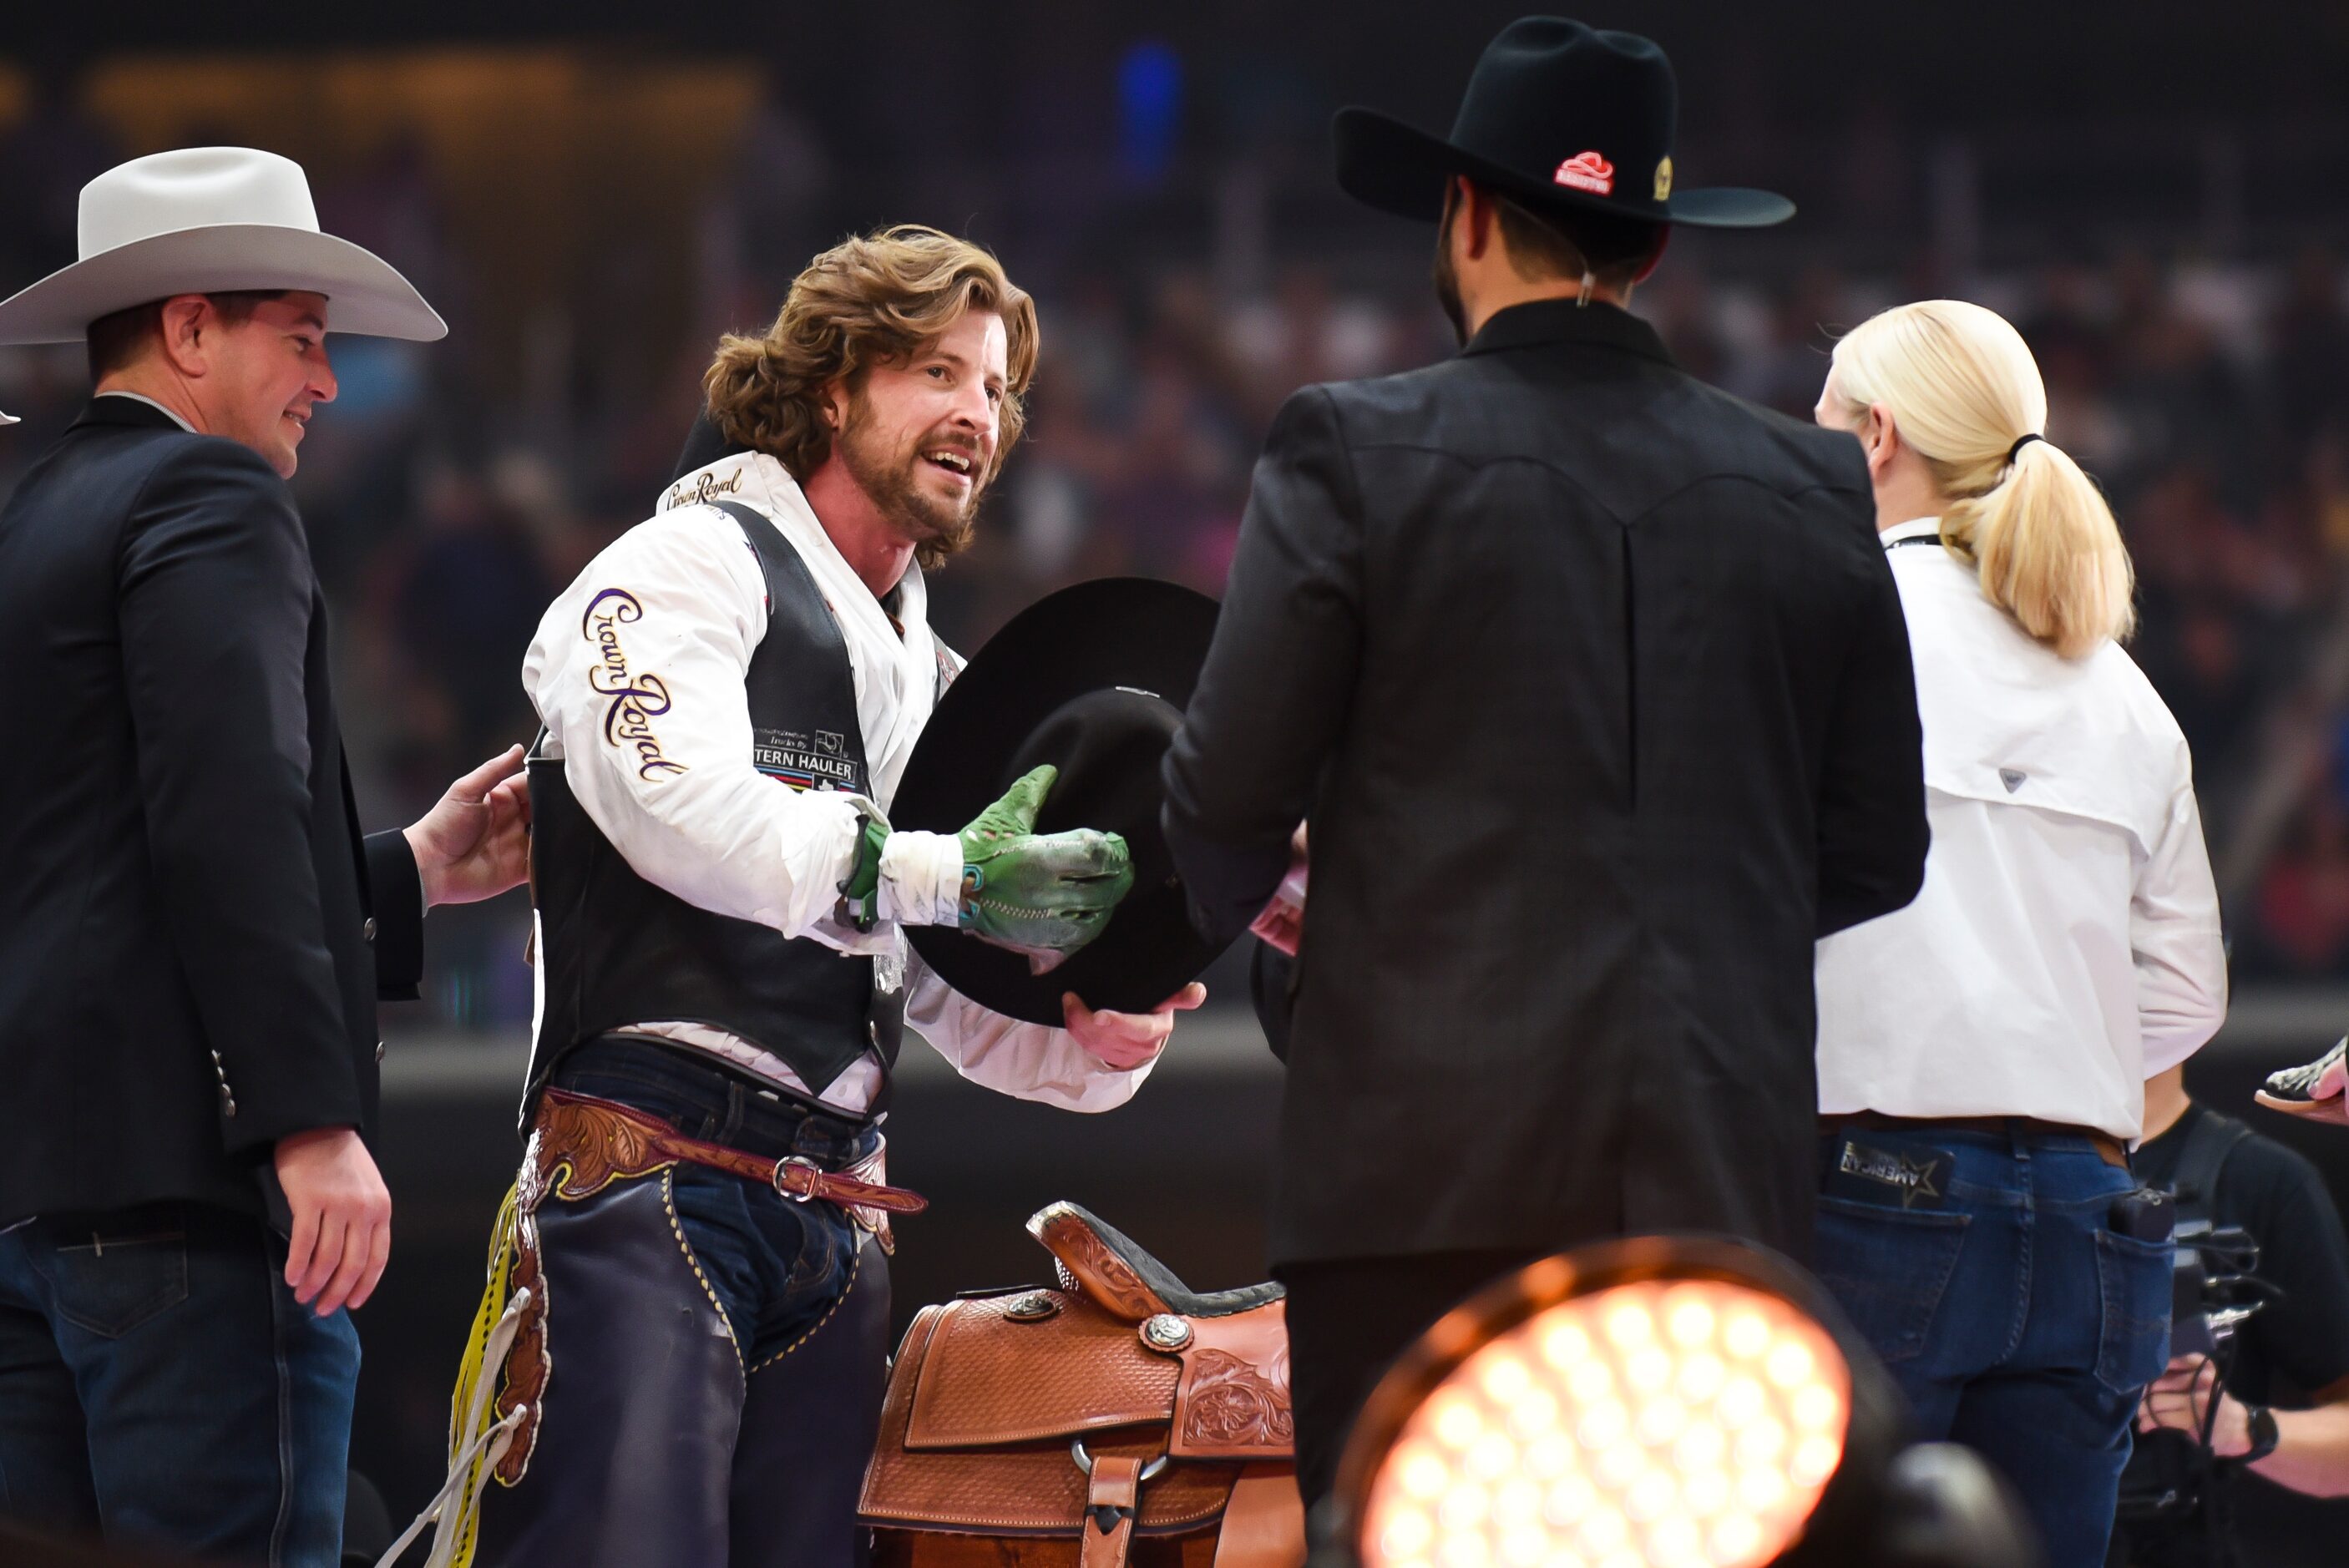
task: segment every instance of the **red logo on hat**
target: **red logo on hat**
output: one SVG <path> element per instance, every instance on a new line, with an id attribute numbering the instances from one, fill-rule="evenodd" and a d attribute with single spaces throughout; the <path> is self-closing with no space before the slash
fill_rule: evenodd
<path id="1" fill-rule="evenodd" d="M 1600 195 L 1611 194 L 1614 183 L 1614 165 L 1596 151 L 1586 150 L 1561 162 L 1553 177 L 1557 184 Z"/>

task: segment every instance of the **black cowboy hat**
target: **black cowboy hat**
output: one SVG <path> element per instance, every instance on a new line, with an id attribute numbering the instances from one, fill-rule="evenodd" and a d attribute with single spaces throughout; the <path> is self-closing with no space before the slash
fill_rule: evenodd
<path id="1" fill-rule="evenodd" d="M 1035 824 L 1040 833 L 1086 827 L 1122 834 L 1132 854 L 1135 882 L 1101 935 L 1056 969 L 1033 976 L 1026 958 L 948 926 L 909 926 L 907 935 L 925 962 L 953 989 L 997 1013 L 1057 1027 L 1063 1023 L 1062 994 L 1072 991 L 1094 1009 L 1147 1013 L 1204 971 L 1223 949 L 1196 934 L 1160 826 L 1160 764 L 1180 724 L 1212 638 L 1218 606 L 1206 595 L 1168 583 L 1107 578 L 1057 592 L 1020 614 L 987 643 L 946 691 L 907 763 L 889 813 L 894 828 L 958 832 L 1035 766 L 1052 763 L 1060 771 Z"/>
<path id="2" fill-rule="evenodd" d="M 1752 189 L 1674 190 L 1671 154 L 1678 95 L 1671 63 L 1656 43 L 1630 33 L 1596 30 L 1563 17 L 1531 16 L 1513 22 L 1486 47 L 1473 73 L 1448 139 L 1438 138 L 1384 114 L 1361 107 L 1340 109 L 1333 121 L 1338 181 L 1348 193 L 1381 211 L 1432 222 L 1441 217 L 1447 179 L 1462 174 L 1536 211 L 1597 211 L 1658 222 L 1729 228 L 1769 226 L 1793 216 L 1795 205 L 1784 196 Z"/>

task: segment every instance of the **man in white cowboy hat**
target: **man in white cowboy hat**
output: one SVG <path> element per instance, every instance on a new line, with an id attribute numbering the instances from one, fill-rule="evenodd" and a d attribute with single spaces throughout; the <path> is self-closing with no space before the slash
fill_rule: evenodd
<path id="1" fill-rule="evenodd" d="M 0 1509 L 23 1522 L 276 1564 L 336 1563 L 358 1344 L 347 1310 L 366 1301 L 388 1259 L 389 1200 L 366 1144 L 377 1101 L 376 998 L 415 994 L 425 907 L 494 895 L 520 881 L 527 849 L 517 748 L 463 778 L 413 827 L 362 840 L 351 802 L 328 672 L 325 606 L 286 480 L 315 407 L 335 397 L 327 330 L 436 340 L 446 326 L 397 271 L 359 247 L 320 232 L 301 169 L 265 151 L 215 147 L 160 153 L 110 170 L 81 192 L 78 261 L 0 304 L 0 344 L 87 341 L 97 395 L 0 511 L 0 660 L 23 685 L 0 795 Z"/>

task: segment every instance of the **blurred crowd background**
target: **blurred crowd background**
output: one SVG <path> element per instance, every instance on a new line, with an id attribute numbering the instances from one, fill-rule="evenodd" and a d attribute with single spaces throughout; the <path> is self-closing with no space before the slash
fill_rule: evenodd
<path id="1" fill-rule="evenodd" d="M 461 768 L 533 727 L 515 674 L 540 609 L 602 543 L 645 515 L 667 478 L 716 334 L 769 320 L 796 268 L 840 234 L 898 219 L 934 222 L 989 242 L 1040 300 L 1045 337 L 1029 440 L 997 488 L 980 546 L 937 581 L 937 622 L 967 651 L 1019 606 L 1072 579 L 1139 572 L 1219 590 L 1264 428 L 1297 386 L 1421 365 L 1451 347 L 1425 286 L 1430 232 L 1351 212 L 1330 187 L 1324 126 L 1336 102 L 1369 95 L 1442 123 L 1468 58 L 1504 9 L 1426 28 L 1425 70 L 1398 70 L 1409 13 L 1326 27 L 1129 26 L 1049 4 L 1024 9 L 947 77 L 861 71 L 857 27 L 835 16 L 750 51 L 626 47 L 574 17 L 570 38 L 384 41 L 286 57 L 282 43 L 129 53 L 61 47 L 0 64 L 0 284 L 15 288 L 70 259 L 79 185 L 120 158 L 170 145 L 249 140 L 306 163 L 324 223 L 401 265 L 453 324 L 441 346 L 339 340 L 340 398 L 310 433 L 296 488 L 336 614 L 354 762 L 373 820 L 405 820 Z M 1803 216 L 1782 234 L 1682 239 L 1636 304 L 1696 371 L 1764 404 L 1806 415 L 1834 334 L 1889 303 L 1933 293 L 1977 298 L 2016 319 L 2038 353 L 2053 400 L 2049 432 L 2105 484 L 2137 555 L 2144 619 L 2134 649 L 2192 740 L 2241 979 L 2331 977 L 2349 965 L 2349 277 L 2332 242 L 2349 187 L 2349 125 L 2314 59 L 2273 62 L 2251 100 L 2209 77 L 2207 108 L 2180 114 L 2158 47 L 2137 73 L 2106 34 L 2100 68 L 2027 98 L 1953 106 L 1913 92 L 1899 34 L 1936 40 L 1922 11 L 1885 39 L 1878 71 L 1805 77 L 1800 40 L 1688 4 L 1666 35 L 1685 82 L 1684 182 L 1763 181 L 1797 195 Z M 528 1017 L 518 909 L 501 908 L 436 934 L 433 1020 L 496 1027 Z M 86 387 L 78 350 L 0 354 L 0 403 L 26 420 L 0 442 L 0 491 L 75 411 Z M 2340 6 L 2308 6 L 2310 51 L 2341 45 Z M 1993 8 L 1971 7 L 1968 33 L 1995 34 Z"/>
<path id="2" fill-rule="evenodd" d="M 988 243 L 1040 304 L 1043 346 L 1027 440 L 996 487 L 977 548 L 933 579 L 936 621 L 968 653 L 1017 609 L 1069 581 L 1139 572 L 1220 591 L 1263 432 L 1298 386 L 1422 365 L 1453 348 L 1426 283 L 1433 232 L 1355 209 L 1331 185 L 1326 124 L 1339 104 L 1367 101 L 1444 129 L 1477 50 L 1520 6 L 1490 1 L 1096 5 L 1074 0 L 846 7 L 410 3 L 398 12 L 119 4 L 45 15 L 0 39 L 0 294 L 71 260 L 79 186 L 127 155 L 224 141 L 271 148 L 306 166 L 324 223 L 405 270 L 452 325 L 440 345 L 332 339 L 341 396 L 311 427 L 295 486 L 336 618 L 339 692 L 364 817 L 374 826 L 409 820 L 456 773 L 534 729 L 517 669 L 542 608 L 604 542 L 647 515 L 670 476 L 718 334 L 766 324 L 805 260 L 843 234 L 901 220 L 931 222 Z M 2348 4 L 2313 0 L 2214 14 L 2173 1 L 1842 6 L 1653 0 L 1578 12 L 1662 40 L 1682 77 L 1681 183 L 1769 185 L 1802 207 L 1784 231 L 1678 238 L 1635 305 L 1696 372 L 1760 402 L 1807 418 L 1836 333 L 1902 299 L 1955 294 L 2007 313 L 2036 349 L 2052 399 L 2049 430 L 2108 490 L 2137 559 L 2142 624 L 2132 647 L 2189 735 L 2233 947 L 2239 1000 L 2349 979 L 2349 255 Z M 1028 1271 L 1015 1218 L 1043 1197 L 1080 1196 L 1220 1285 L 1253 1275 L 1263 1150 L 1278 1080 L 1253 1046 L 1241 1076 L 1165 1078 L 1103 1129 L 911 1082 L 896 1117 L 905 1179 L 945 1200 L 901 1261 L 900 1307 Z M 488 1071 L 424 1079 L 392 1057 L 387 1137 L 404 1249 L 372 1310 L 358 1454 L 404 1509 L 430 1492 L 449 1365 L 478 1283 L 479 1241 L 513 1156 L 508 1126 L 531 995 L 520 899 L 433 915 L 426 1001 L 387 1020 L 399 1035 L 506 1046 Z M 88 389 L 78 347 L 0 352 L 0 495 L 74 415 Z"/>
<path id="3" fill-rule="evenodd" d="M 646 514 L 668 476 L 716 334 L 770 320 L 795 269 L 841 233 L 909 218 L 975 233 L 1040 301 L 1044 341 L 1029 442 L 999 484 L 979 546 L 937 582 L 938 626 L 968 651 L 1020 605 L 1078 577 L 1143 572 L 1220 589 L 1261 433 L 1294 387 L 1423 364 L 1450 348 L 1426 285 L 1429 232 L 1353 212 L 1329 185 L 1324 125 L 1334 102 L 1375 96 L 1440 126 L 1473 50 L 1506 9 L 1429 27 L 1425 70 L 1399 70 L 1408 14 L 1324 28 L 1106 21 L 1082 8 L 1033 4 L 931 83 L 823 64 L 864 58 L 854 23 L 828 15 L 751 52 L 619 45 L 575 15 L 573 36 L 287 49 L 114 52 L 63 43 L 0 65 L 0 279 L 11 290 L 70 259 L 81 182 L 128 154 L 211 140 L 248 140 L 304 160 L 326 224 L 404 267 L 454 326 L 441 346 L 338 339 L 342 397 L 308 436 L 296 489 L 338 621 L 352 757 L 371 820 L 404 820 L 468 763 L 532 731 L 516 670 L 541 607 L 599 546 Z M 2062 40 L 2033 40 L 2042 96 L 1952 105 L 1911 90 L 1897 33 L 1937 40 L 1929 11 L 1892 30 L 1875 72 L 1804 78 L 1804 38 L 1678 4 L 1684 117 L 1683 183 L 1771 182 L 1803 200 L 1798 223 L 1764 237 L 1682 237 L 1636 304 L 1697 373 L 1788 413 L 1809 412 L 1836 331 L 1902 297 L 1960 293 L 2013 316 L 2039 353 L 2053 404 L 2047 432 L 2106 484 L 2137 559 L 2143 619 L 2135 651 L 2191 738 L 2241 979 L 2322 979 L 2349 965 L 2349 277 L 2331 243 L 2349 191 L 2349 126 L 2317 61 L 2272 61 L 2251 99 L 2221 75 L 2181 114 L 2157 46 L 2134 85 L 2127 42 L 2102 33 L 2096 67 L 2064 80 Z M 507 1026 L 530 1016 L 518 911 L 505 907 L 439 934 L 431 1008 L 440 1024 Z M 0 354 L 0 403 L 26 421 L 0 440 L 3 491 L 86 395 L 78 349 Z M 2311 7 L 2317 40 L 2340 47 L 2343 7 Z M 1808 43 L 1835 71 L 1837 32 L 1824 23 Z M 1992 7 L 1968 7 L 1968 33 L 1997 33 Z"/>

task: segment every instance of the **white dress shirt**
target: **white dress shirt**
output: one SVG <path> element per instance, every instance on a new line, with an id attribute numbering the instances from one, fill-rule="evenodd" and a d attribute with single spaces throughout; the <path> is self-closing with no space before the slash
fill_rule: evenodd
<path id="1" fill-rule="evenodd" d="M 893 833 L 884 848 L 879 924 L 865 934 L 833 919 L 839 883 L 853 865 L 860 810 L 885 816 L 941 682 L 960 662 L 931 635 L 921 570 L 911 564 L 886 610 L 833 546 L 787 469 L 763 453 L 723 458 L 670 487 L 658 511 L 605 549 L 545 612 L 523 665 L 523 681 L 581 808 L 639 875 L 688 903 L 876 959 L 876 983 L 906 989 L 906 1022 L 968 1078 L 1003 1093 L 1091 1112 L 1124 1103 L 1151 1068 L 1113 1069 L 1065 1032 L 1001 1016 L 953 992 L 909 950 L 901 924 L 955 921 L 963 860 L 953 834 Z M 849 793 L 783 788 L 754 767 L 745 676 L 767 624 L 764 577 L 734 518 L 708 501 L 742 503 L 769 520 L 781 544 L 797 550 L 841 628 L 849 655 L 874 801 Z M 608 627 L 634 687 L 660 691 L 667 706 L 640 703 L 627 738 L 607 738 L 611 652 L 584 629 L 600 595 L 621 589 L 638 613 Z M 800 1093 L 808 1089 L 783 1063 L 752 1043 L 702 1025 L 647 1019 L 640 1028 L 706 1050 Z M 823 1091 L 823 1101 L 854 1112 L 868 1109 L 883 1080 L 882 1064 L 868 1056 Z"/>
<path id="2" fill-rule="evenodd" d="M 2085 1127 L 2134 1141 L 2142 1130 L 2143 1080 L 2182 1061 L 2214 1034 L 2225 1014 L 2227 982 L 2219 913 L 2183 734 L 2128 654 L 2109 642 L 2076 662 L 2044 648 L 1983 597 L 1975 571 L 1936 543 L 1936 520 L 1899 524 L 1883 535 L 1909 625 L 1922 720 L 1930 849 L 1922 892 L 1909 907 L 1823 940 L 1816 951 L 1821 1110 L 1924 1118 L 2014 1115 Z"/>

